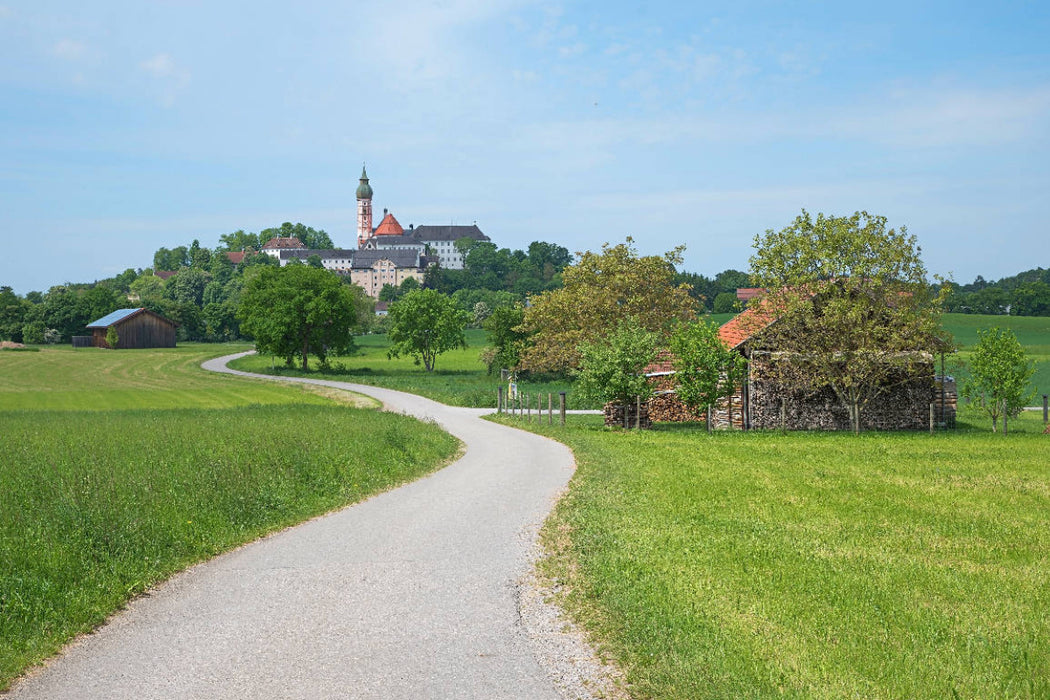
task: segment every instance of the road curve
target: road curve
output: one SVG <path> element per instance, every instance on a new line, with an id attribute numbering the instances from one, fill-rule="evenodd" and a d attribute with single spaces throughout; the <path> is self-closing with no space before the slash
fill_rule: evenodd
<path id="1" fill-rule="evenodd" d="M 559 698 L 554 684 L 535 657 L 517 614 L 517 585 L 529 566 L 529 553 L 538 528 L 571 475 L 574 464 L 569 449 L 553 441 L 481 420 L 477 410 L 451 407 L 402 392 L 335 381 L 290 379 L 356 391 L 380 399 L 387 409 L 434 421 L 465 443 L 467 452 L 457 462 L 427 477 L 345 509 L 263 539 L 185 571 L 135 601 L 96 632 L 72 644 L 60 657 L 13 687 L 11 699 L 276 698 L 518 698 L 536 700 Z M 206 362 L 205 369 L 243 374 L 225 367 L 235 355 Z"/>

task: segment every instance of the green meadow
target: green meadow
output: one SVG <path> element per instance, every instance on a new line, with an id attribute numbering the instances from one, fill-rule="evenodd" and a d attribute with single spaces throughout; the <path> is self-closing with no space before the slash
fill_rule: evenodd
<path id="1" fill-rule="evenodd" d="M 567 443 L 576 455 L 577 470 L 568 492 L 541 533 L 550 556 L 542 563 L 543 573 L 563 589 L 561 600 L 607 655 L 623 667 L 633 696 L 644 698 L 796 697 L 801 698 L 1050 697 L 1050 464 L 1040 416 L 1029 413 L 1004 436 L 968 426 L 957 432 L 939 434 L 715 432 L 688 426 L 661 426 L 651 431 L 606 430 L 597 416 L 571 416 L 565 428 L 501 419 Z"/>
<path id="2" fill-rule="evenodd" d="M 281 360 L 265 356 L 249 356 L 235 361 L 229 366 L 245 371 L 288 376 L 321 376 L 404 391 L 420 395 L 451 405 L 474 407 L 496 407 L 498 388 L 501 384 L 499 374 L 488 375 L 479 355 L 485 344 L 485 331 L 470 328 L 466 333 L 467 347 L 439 355 L 433 372 L 427 373 L 409 357 L 387 358 L 389 343 L 386 334 L 355 337 L 359 352 L 353 355 L 331 358 L 329 370 L 313 369 L 304 374 L 300 369 L 285 368 Z M 572 395 L 570 381 L 524 380 L 519 383 L 520 389 L 534 395 L 552 393 L 557 401 L 558 392 L 567 391 L 570 408 L 592 408 L 588 405 L 578 404 Z"/>
<path id="3" fill-rule="evenodd" d="M 271 532 L 414 479 L 446 463 L 459 448 L 455 440 L 435 427 L 401 416 L 355 406 L 360 403 L 342 391 L 320 395 L 300 387 L 213 375 L 198 368 L 202 360 L 245 347 L 190 346 L 170 350 L 132 351 L 45 349 L 38 353 L 0 353 L 0 601 L 0 690 L 30 666 L 52 655 L 74 636 L 91 630 L 131 598 L 183 568 Z"/>

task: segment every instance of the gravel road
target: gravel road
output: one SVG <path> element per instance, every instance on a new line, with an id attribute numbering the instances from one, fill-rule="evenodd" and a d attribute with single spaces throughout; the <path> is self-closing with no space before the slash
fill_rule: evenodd
<path id="1" fill-rule="evenodd" d="M 467 452 L 454 464 L 426 478 L 253 543 L 185 571 L 134 602 L 96 632 L 75 642 L 59 657 L 15 686 L 9 696 L 16 699 L 273 698 L 520 698 L 534 700 L 560 697 L 549 672 L 541 664 L 519 616 L 517 586 L 528 569 L 536 532 L 571 475 L 574 466 L 569 450 L 556 442 L 480 420 L 477 410 L 451 407 L 396 391 L 339 382 L 316 382 L 373 396 L 389 409 L 436 422 L 465 443 Z M 229 356 L 206 363 L 204 368 L 224 372 Z"/>

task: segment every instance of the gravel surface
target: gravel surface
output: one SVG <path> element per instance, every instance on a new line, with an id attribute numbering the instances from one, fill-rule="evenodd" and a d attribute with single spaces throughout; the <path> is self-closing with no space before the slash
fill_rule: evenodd
<path id="1" fill-rule="evenodd" d="M 455 408 L 401 392 L 340 382 L 283 378 L 355 391 L 380 399 L 388 409 L 432 420 L 463 441 L 467 448 L 460 460 L 430 476 L 342 510 L 270 536 L 183 572 L 136 600 L 97 631 L 76 641 L 59 657 L 15 685 L 8 696 L 21 699 L 146 698 L 520 698 L 525 699 L 611 697 L 600 680 L 609 674 L 593 660 L 579 635 L 572 635 L 531 574 L 537 530 L 572 475 L 573 464 L 570 450 L 556 442 L 479 419 L 479 410 Z M 205 363 L 205 368 L 223 372 L 229 357 Z"/>

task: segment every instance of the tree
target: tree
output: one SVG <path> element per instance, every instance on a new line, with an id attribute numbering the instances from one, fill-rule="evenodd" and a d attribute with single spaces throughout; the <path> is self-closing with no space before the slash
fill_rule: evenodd
<path id="1" fill-rule="evenodd" d="M 220 246 L 215 250 L 225 252 L 258 251 L 261 246 L 259 239 L 259 235 L 254 233 L 247 233 L 241 229 L 228 234 L 224 234 L 220 236 Z"/>
<path id="2" fill-rule="evenodd" d="M 524 308 L 520 304 L 511 306 L 505 305 L 495 307 L 483 324 L 491 351 L 485 355 L 489 375 L 497 368 L 516 369 L 519 365 L 522 346 L 526 337 L 519 329 L 524 318 Z"/>
<path id="3" fill-rule="evenodd" d="M 264 229 L 258 235 L 259 245 L 264 244 L 273 238 L 279 237 L 290 238 L 294 237 L 304 244 L 307 249 L 318 250 L 327 250 L 335 247 L 329 236 L 324 230 L 316 230 L 301 223 L 293 224 L 289 222 L 283 222 L 280 227 Z"/>
<path id="4" fill-rule="evenodd" d="M 117 349 L 119 342 L 119 335 L 116 327 L 111 325 L 107 330 L 105 339 L 108 347 L 111 349 Z"/>
<path id="5" fill-rule="evenodd" d="M 577 378 L 575 388 L 585 400 L 592 400 L 602 403 L 613 402 L 624 407 L 624 421 L 627 428 L 628 407 L 637 400 L 644 402 L 651 396 L 653 389 L 643 370 L 653 361 L 656 351 L 657 335 L 644 328 L 635 318 L 626 318 L 618 324 L 615 331 L 598 341 L 582 344 L 579 349 L 580 359 L 579 369 L 574 372 Z"/>
<path id="6" fill-rule="evenodd" d="M 931 361 L 930 350 L 947 345 L 940 337 L 939 314 L 946 292 L 937 297 L 926 277 L 916 239 L 904 229 L 887 229 L 887 218 L 860 211 L 847 218 L 819 214 L 815 220 L 804 210 L 789 227 L 754 237 L 756 253 L 751 257 L 752 283 L 769 291 L 764 307 L 779 320 L 760 333 L 756 347 L 765 347 L 770 354 L 764 356 L 769 373 L 786 387 L 811 394 L 829 387 L 848 411 L 854 431 L 860 432 L 862 411 L 869 401 L 893 385 L 913 380 L 919 367 Z"/>
<path id="7" fill-rule="evenodd" d="M 713 313 L 719 314 L 734 313 L 740 311 L 740 304 L 735 293 L 727 292 L 720 292 L 715 298 L 713 304 Z"/>
<path id="8" fill-rule="evenodd" d="M 22 341 L 22 330 L 29 308 L 29 304 L 17 295 L 10 286 L 0 286 L 0 340 L 8 340 L 18 342 Z"/>
<path id="9" fill-rule="evenodd" d="M 410 355 L 416 364 L 423 364 L 427 372 L 433 371 L 437 355 L 455 348 L 466 347 L 464 330 L 469 320 L 469 313 L 458 308 L 450 298 L 434 290 L 424 289 L 409 292 L 401 299 L 391 304 L 388 311 L 391 326 L 389 334 L 391 345 L 388 355 L 393 358 L 402 355 Z"/>
<path id="10" fill-rule="evenodd" d="M 536 295 L 526 312 L 521 329 L 530 336 L 521 358 L 523 368 L 539 371 L 566 371 L 580 365 L 580 345 L 595 343 L 623 319 L 634 318 L 645 329 L 666 336 L 676 321 L 696 319 L 700 305 L 690 296 L 687 286 L 674 284 L 674 265 L 681 262 L 681 247 L 662 256 L 638 256 L 629 237 L 625 243 L 614 246 L 603 245 L 601 253 L 580 253 L 578 262 L 566 268 L 563 274 L 564 287 Z"/>
<path id="11" fill-rule="evenodd" d="M 290 367 L 299 356 L 304 371 L 308 369 L 308 356 L 313 353 L 324 365 L 329 354 L 349 352 L 353 347 L 353 329 L 359 322 L 358 307 L 353 291 L 332 272 L 303 265 L 282 267 L 260 267 L 244 287 L 237 316 L 241 323 L 241 331 L 254 338 L 258 352 L 281 356 Z"/>
<path id="12" fill-rule="evenodd" d="M 704 321 L 680 324 L 672 335 L 669 346 L 675 370 L 676 395 L 684 404 L 695 412 L 715 405 L 720 399 L 731 396 L 746 375 L 746 361 L 741 354 L 726 346 L 719 336 L 717 325 Z M 732 426 L 731 405 L 730 401 L 730 425 Z"/>
<path id="13" fill-rule="evenodd" d="M 1028 359 L 1024 349 L 1011 330 L 996 328 L 978 330 L 978 341 L 972 352 L 969 363 L 970 377 L 964 383 L 962 394 L 972 407 L 991 418 L 993 432 L 997 431 L 999 417 L 1017 417 L 1036 392 L 1029 390 L 1029 382 L 1035 371 L 1034 362 Z"/>

